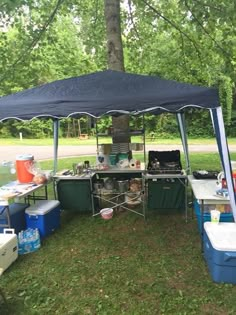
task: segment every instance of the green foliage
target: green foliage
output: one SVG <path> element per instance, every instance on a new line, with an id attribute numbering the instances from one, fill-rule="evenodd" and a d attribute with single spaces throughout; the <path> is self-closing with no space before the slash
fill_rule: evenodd
<path id="1" fill-rule="evenodd" d="M 1 124 L 0 127 L 0 133 L 1 137 L 7 138 L 8 137 L 13 137 L 17 138 L 19 137 L 19 133 L 22 133 L 23 137 L 31 139 L 34 138 L 38 139 L 43 138 L 47 138 L 52 137 L 53 133 L 53 124 L 51 120 L 52 119 L 32 119 L 34 120 L 21 122 L 14 120 L 10 120 L 7 122 Z"/>
<path id="2" fill-rule="evenodd" d="M 209 111 L 203 110 L 201 110 L 197 109 L 199 110 L 194 110 L 186 111 L 186 128 L 188 136 L 192 138 L 210 137 L 214 137 L 214 132 Z"/>
<path id="3" fill-rule="evenodd" d="M 225 76 L 222 75 L 219 79 L 219 94 L 222 108 L 223 108 L 224 119 L 227 125 L 229 125 L 231 124 L 232 114 L 233 94 L 234 85 L 233 85 L 232 81 L 229 77 Z"/>
<path id="4" fill-rule="evenodd" d="M 105 133 L 107 132 L 107 128 L 112 125 L 112 118 L 109 116 L 106 116 L 102 117 L 102 118 L 98 120 L 97 127 L 97 131 L 100 133 Z"/>

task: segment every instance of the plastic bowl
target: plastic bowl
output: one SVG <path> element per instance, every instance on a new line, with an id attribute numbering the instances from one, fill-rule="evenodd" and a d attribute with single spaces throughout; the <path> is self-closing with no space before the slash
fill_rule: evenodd
<path id="1" fill-rule="evenodd" d="M 113 209 L 111 208 L 105 208 L 101 210 L 100 211 L 101 216 L 104 220 L 108 220 L 112 218 L 113 216 Z"/>

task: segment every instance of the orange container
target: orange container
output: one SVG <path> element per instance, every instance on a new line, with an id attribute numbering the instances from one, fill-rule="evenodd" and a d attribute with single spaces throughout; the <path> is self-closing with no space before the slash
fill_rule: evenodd
<path id="1" fill-rule="evenodd" d="M 33 164 L 34 157 L 31 155 L 18 155 L 16 158 L 16 164 L 17 180 L 21 183 L 29 183 L 33 181 L 34 174 L 32 174 L 29 170 L 30 168 Z"/>

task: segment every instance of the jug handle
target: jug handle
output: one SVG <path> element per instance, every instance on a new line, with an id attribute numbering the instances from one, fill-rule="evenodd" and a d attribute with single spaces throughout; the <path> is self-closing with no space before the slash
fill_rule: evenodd
<path id="1" fill-rule="evenodd" d="M 220 182 L 221 182 L 224 177 L 224 172 L 223 171 L 219 173 L 217 177 L 217 181 Z"/>

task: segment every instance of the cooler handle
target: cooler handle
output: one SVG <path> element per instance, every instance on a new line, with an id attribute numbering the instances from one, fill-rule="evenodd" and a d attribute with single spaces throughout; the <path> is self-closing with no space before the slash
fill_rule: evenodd
<path id="1" fill-rule="evenodd" d="M 205 249 L 209 251 L 210 249 L 210 247 L 208 241 L 206 239 L 205 244 Z"/>
<path id="2" fill-rule="evenodd" d="M 15 234 L 15 229 L 9 228 L 4 228 L 3 231 L 4 234 Z"/>
<path id="3" fill-rule="evenodd" d="M 232 259 L 236 259 L 236 253 L 234 252 L 230 253 L 232 252 L 226 252 L 224 255 L 224 261 L 228 261 Z"/>
<path id="4" fill-rule="evenodd" d="M 30 214 L 29 217 L 31 220 L 38 220 L 38 215 L 36 214 Z"/>

